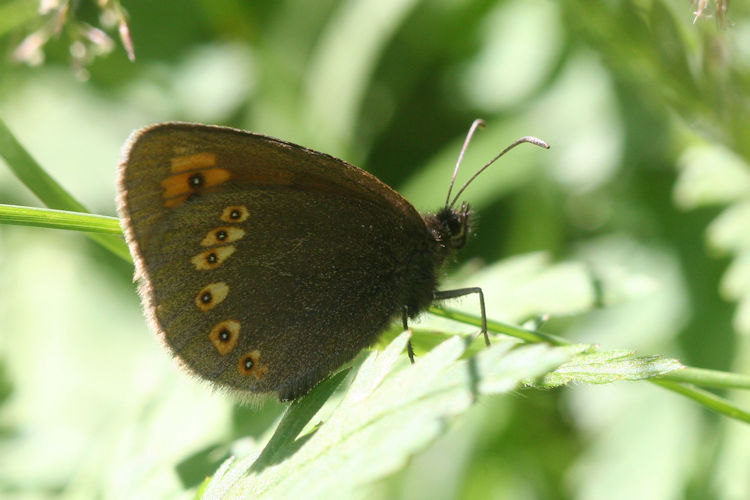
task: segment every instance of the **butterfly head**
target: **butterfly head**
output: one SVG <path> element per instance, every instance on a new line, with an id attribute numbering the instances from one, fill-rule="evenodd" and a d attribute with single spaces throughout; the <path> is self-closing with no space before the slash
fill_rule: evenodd
<path id="1" fill-rule="evenodd" d="M 459 208 L 445 207 L 436 213 L 425 216 L 425 221 L 428 228 L 431 232 L 435 241 L 441 249 L 450 253 L 464 247 L 471 229 L 472 212 L 468 203 L 463 202 Z"/>
<path id="2" fill-rule="evenodd" d="M 471 227 L 472 213 L 468 203 L 462 202 L 460 207 L 456 208 L 456 203 L 468 186 L 485 170 L 507 152 L 520 144 L 527 142 L 548 149 L 549 145 L 540 139 L 530 136 L 522 137 L 508 146 L 491 160 L 473 174 L 458 191 L 452 199 L 451 196 L 457 173 L 466 149 L 475 131 L 479 128 L 484 126 L 484 122 L 478 119 L 473 122 L 462 147 L 450 182 L 444 208 L 434 214 L 425 215 L 425 224 L 431 232 L 438 248 L 445 254 L 449 254 L 463 247 L 466 243 Z"/>

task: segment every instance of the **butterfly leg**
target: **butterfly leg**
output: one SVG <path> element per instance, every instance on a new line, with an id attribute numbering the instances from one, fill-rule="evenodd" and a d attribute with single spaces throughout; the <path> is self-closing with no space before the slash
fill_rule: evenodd
<path id="1" fill-rule="evenodd" d="M 404 331 L 408 330 L 408 310 L 407 306 L 403 306 L 402 311 L 402 322 Z M 414 353 L 413 346 L 410 339 L 407 343 L 407 352 L 411 363 L 414 364 Z"/>
<path id="2" fill-rule="evenodd" d="M 433 296 L 435 300 L 441 300 L 455 298 L 476 293 L 479 297 L 481 316 L 481 332 L 484 337 L 486 345 L 489 346 L 490 342 L 487 329 L 486 311 L 484 297 L 482 289 L 478 287 L 473 287 L 469 288 L 464 288 L 452 290 L 438 291 L 434 292 Z"/>

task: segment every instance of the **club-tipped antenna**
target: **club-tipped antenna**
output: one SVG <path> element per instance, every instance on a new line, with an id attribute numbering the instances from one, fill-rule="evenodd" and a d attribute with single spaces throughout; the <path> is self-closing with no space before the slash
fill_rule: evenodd
<path id="1" fill-rule="evenodd" d="M 472 124 L 468 132 L 458 157 L 457 162 L 452 175 L 446 199 L 446 207 L 449 206 L 450 195 L 461 163 L 467 147 L 477 128 L 481 127 L 485 128 L 485 122 L 481 119 L 475 119 Z"/>
<path id="2" fill-rule="evenodd" d="M 485 170 L 506 153 L 517 146 L 523 143 L 530 143 L 546 149 L 550 147 L 546 142 L 538 138 L 531 136 L 524 136 L 515 141 L 507 147 L 477 171 L 470 179 L 465 182 L 451 202 L 447 204 L 447 208 L 452 208 L 466 188 Z M 466 141 L 467 143 L 475 128 L 473 124 Z M 463 148 L 459 156 L 459 163 L 463 155 L 464 151 Z M 453 184 L 451 180 L 451 189 Z M 454 171 L 454 179 L 456 174 Z M 466 147 L 466 142 L 463 147 Z M 457 164 L 456 171 L 458 166 Z"/>

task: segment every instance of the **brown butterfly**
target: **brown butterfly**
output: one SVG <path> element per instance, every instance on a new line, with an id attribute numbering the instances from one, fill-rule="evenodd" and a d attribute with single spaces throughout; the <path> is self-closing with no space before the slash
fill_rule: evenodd
<path id="1" fill-rule="evenodd" d="M 537 138 L 521 138 L 476 173 L 451 201 L 435 214 L 420 215 L 406 199 L 372 175 L 337 158 L 273 138 L 230 128 L 184 123 L 162 123 L 136 131 L 126 143 L 119 173 L 119 213 L 136 269 L 145 312 L 155 330 L 175 356 L 193 373 L 221 387 L 253 394 L 276 393 L 282 401 L 297 398 L 373 342 L 395 317 L 401 316 L 404 324 L 436 300 L 476 293 L 480 299 L 484 335 L 487 342 L 484 300 L 479 287 L 437 292 L 439 270 L 446 259 L 465 244 L 472 216 L 468 204 L 453 208 L 467 184 L 506 151 L 523 141 L 549 147 Z"/>

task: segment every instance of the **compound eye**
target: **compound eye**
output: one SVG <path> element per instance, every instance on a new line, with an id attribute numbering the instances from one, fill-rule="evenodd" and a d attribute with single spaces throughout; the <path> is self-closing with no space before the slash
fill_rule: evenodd
<path id="1" fill-rule="evenodd" d="M 463 220 L 456 218 L 457 219 L 452 219 L 448 221 L 448 229 L 450 233 L 452 238 L 459 236 L 464 233 L 464 227 Z"/>
<path id="2" fill-rule="evenodd" d="M 452 227 L 449 228 L 451 232 L 451 238 L 450 238 L 452 247 L 458 249 L 462 248 L 466 242 L 466 225 L 465 220 L 460 220 L 455 224 L 451 224 Z"/>
<path id="3" fill-rule="evenodd" d="M 453 248 L 458 249 L 462 248 L 465 245 L 466 241 L 466 237 L 465 232 L 462 232 L 461 234 L 455 235 L 451 237 L 451 244 Z"/>

